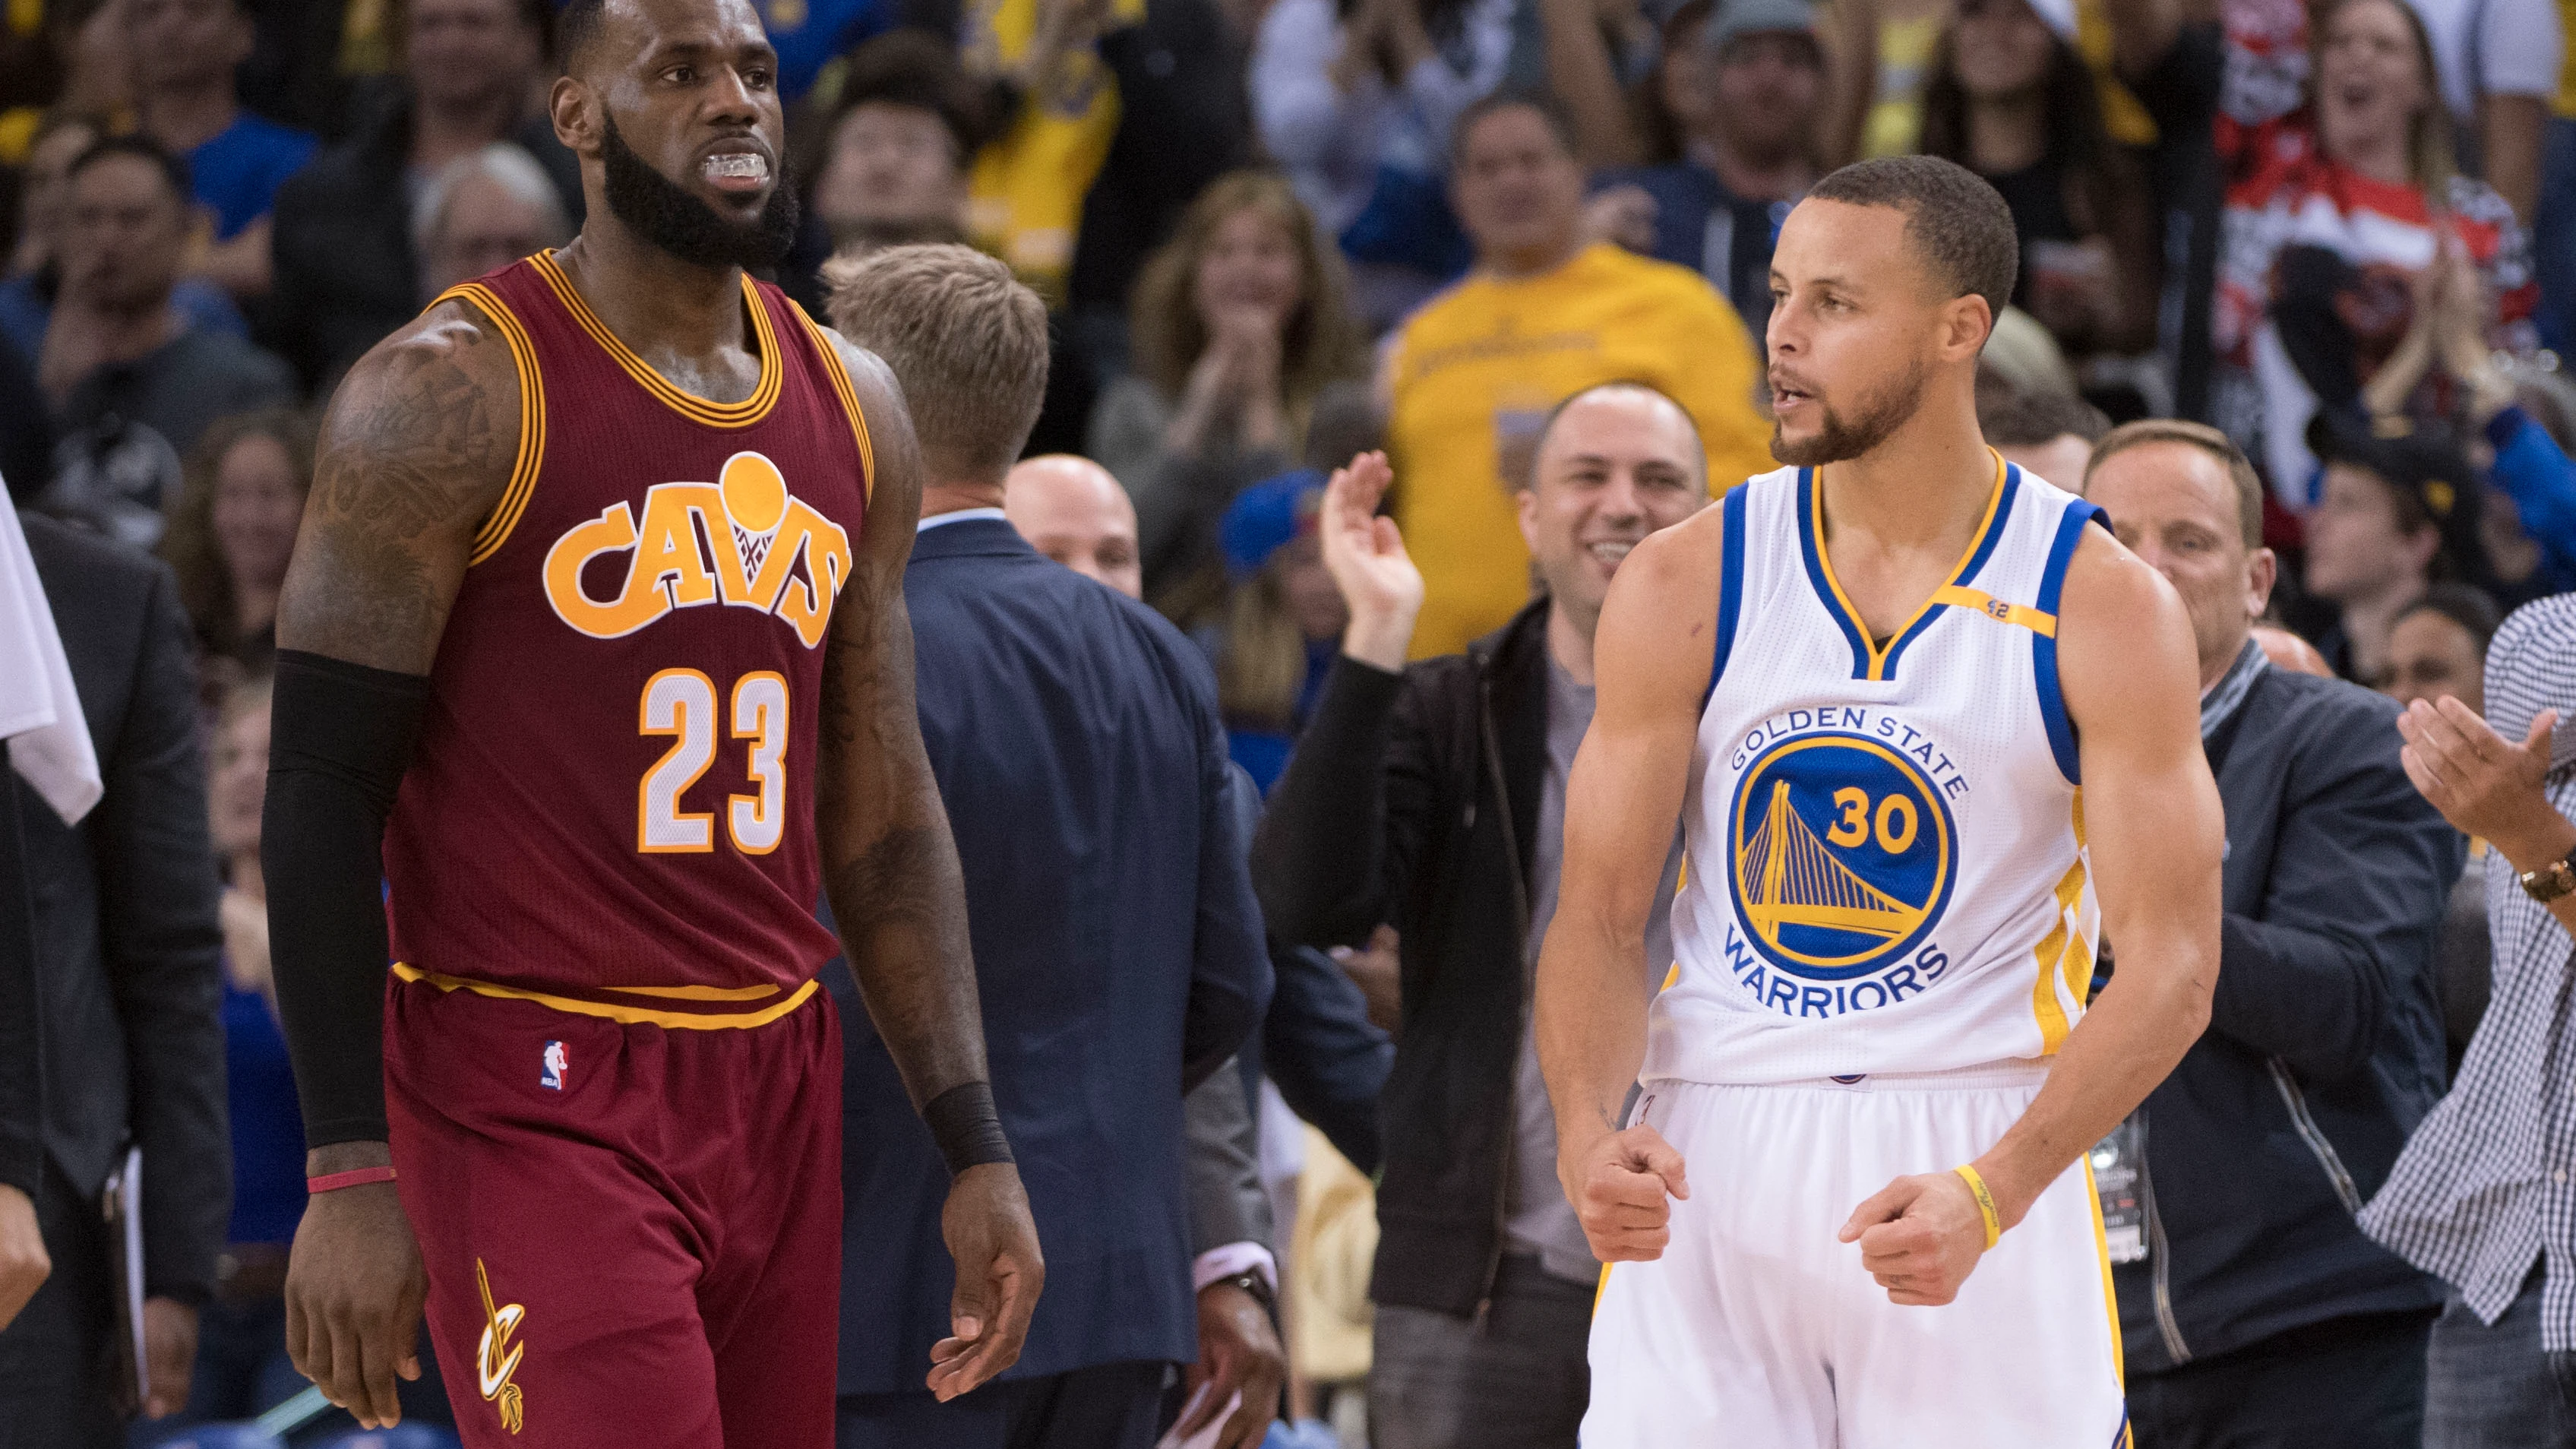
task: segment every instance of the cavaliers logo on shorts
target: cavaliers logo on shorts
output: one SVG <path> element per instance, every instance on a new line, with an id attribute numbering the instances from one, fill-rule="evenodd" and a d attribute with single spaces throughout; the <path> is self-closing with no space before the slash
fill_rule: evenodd
<path id="1" fill-rule="evenodd" d="M 477 1347 L 478 1392 L 483 1399 L 494 1403 L 504 1429 L 516 1436 L 524 1427 L 524 1406 L 522 1390 L 513 1380 L 525 1352 L 525 1342 L 513 1343 L 511 1339 L 524 1318 L 524 1308 L 519 1303 L 496 1304 L 483 1260 L 476 1258 L 476 1276 L 486 1322 Z"/>
<path id="2" fill-rule="evenodd" d="M 1726 958 L 1740 981 L 1766 1005 L 1793 1016 L 1834 1016 L 1888 1005 L 1937 983 L 1950 959 L 1932 940 L 1957 877 L 1955 825 L 1943 792 L 1892 733 L 1815 730 L 1818 715 L 1849 715 L 1846 724 L 1875 725 L 1875 711 L 1793 711 L 1808 716 L 1809 729 L 1772 736 L 1743 767 L 1732 803 L 1730 895 L 1741 930 L 1729 930 Z"/>

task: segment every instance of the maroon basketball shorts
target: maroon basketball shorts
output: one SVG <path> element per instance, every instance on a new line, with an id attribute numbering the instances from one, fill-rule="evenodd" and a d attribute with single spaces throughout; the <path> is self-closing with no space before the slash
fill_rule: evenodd
<path id="1" fill-rule="evenodd" d="M 824 992 L 757 1026 L 677 1027 L 591 1015 L 419 980 L 393 980 L 385 1017 L 387 1113 L 399 1190 L 426 1264 L 428 1324 L 465 1446 L 585 1449 L 828 1449 L 833 1439 L 841 1218 L 839 1024 Z"/>

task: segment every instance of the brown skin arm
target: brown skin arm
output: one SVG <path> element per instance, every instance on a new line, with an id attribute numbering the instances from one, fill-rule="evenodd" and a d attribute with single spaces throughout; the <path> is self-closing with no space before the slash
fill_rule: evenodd
<path id="1" fill-rule="evenodd" d="M 1558 1175 L 1596 1258 L 1605 1262 L 1654 1260 L 1668 1241 L 1669 1197 L 1689 1196 L 1682 1157 L 1650 1124 L 1619 1128 L 1618 1114 L 1643 1062 L 1648 1000 L 1645 930 L 1685 796 L 1702 697 L 1712 665 L 1721 556 L 1722 510 L 1710 509 L 1638 543 L 1614 576 L 1595 636 L 1597 708 L 1568 780 L 1559 907 L 1535 972 L 1535 1041 L 1558 1129 Z"/>
<path id="2" fill-rule="evenodd" d="M 922 740 L 916 702 L 913 637 L 901 585 L 919 514 L 925 469 L 900 391 L 883 361 L 832 334 L 868 424 L 875 469 L 867 518 L 831 626 L 824 669 L 817 806 L 824 884 L 860 994 L 918 1109 L 953 1087 L 989 1080 L 959 859 Z M 958 1174 L 943 1210 L 943 1233 L 958 1268 L 950 1337 L 934 1346 L 928 1385 L 945 1402 L 1015 1363 L 1045 1275 L 1038 1240 L 1016 1167 L 987 1163 Z"/>
<path id="3" fill-rule="evenodd" d="M 324 422 L 314 481 L 278 607 L 278 645 L 398 673 L 427 674 L 464 571 L 472 535 L 505 488 L 516 454 L 520 404 L 515 365 L 502 336 L 471 305 L 453 300 L 436 307 L 367 353 L 340 384 Z M 285 1293 L 287 1346 L 294 1365 L 368 1428 L 399 1422 L 394 1378 L 418 1378 L 415 1338 L 426 1285 L 416 1242 L 392 1183 L 343 1189 L 314 1196 L 297 1230 Z M 308 1152 L 308 1175 L 391 1163 L 383 1142 L 343 1142 Z"/>
<path id="4" fill-rule="evenodd" d="M 2198 673 L 2192 633 L 2179 599 L 2166 582 L 2097 530 L 2089 529 L 2068 573 L 2058 635 L 2062 693 L 2079 738 L 2083 817 L 2104 938 L 2118 944 L 2119 970 L 2059 1049 L 2042 1089 L 2015 1125 L 1971 1164 L 1988 1186 L 2003 1229 L 2019 1223 L 2042 1192 L 2162 1081 L 2206 1027 L 2219 964 L 2221 808 L 2198 732 Z M 1862 1263 L 1897 1304 L 1933 1306 L 1950 1303 L 1986 1249 L 1983 1219 L 1971 1190 L 1956 1172 L 1901 1177 L 1856 1208 L 1840 1237 L 1862 1247 Z"/>

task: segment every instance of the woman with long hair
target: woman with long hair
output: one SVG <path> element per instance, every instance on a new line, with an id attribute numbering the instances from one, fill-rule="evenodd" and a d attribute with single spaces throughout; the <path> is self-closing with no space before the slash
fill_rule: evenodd
<path id="1" fill-rule="evenodd" d="M 301 410 L 281 407 L 234 415 L 210 425 L 187 461 L 182 491 L 173 506 L 159 552 L 172 566 L 202 654 L 253 667 L 264 664 L 272 649 L 276 606 L 314 469 L 314 425 Z"/>
<path id="2" fill-rule="evenodd" d="M 1242 487 L 1295 465 L 1318 396 L 1329 383 L 1356 375 L 1363 351 L 1347 310 L 1339 257 L 1319 241 L 1310 215 L 1284 180 L 1267 172 L 1241 171 L 1219 178 L 1192 203 L 1171 240 L 1146 263 L 1134 291 L 1131 333 L 1137 371 L 1104 392 L 1091 421 L 1088 453 L 1118 477 L 1136 503 L 1149 597 L 1213 567 L 1216 560 L 1215 522 Z"/>
<path id="3" fill-rule="evenodd" d="M 2313 19 L 2313 63 L 2302 106 L 2269 122 L 2216 130 L 2228 181 L 2213 315 L 2213 419 L 2270 470 L 2273 489 L 2294 510 L 2310 507 L 2318 468 L 2304 445 L 2308 421 L 2321 406 L 2349 407 L 2410 331 L 2423 276 L 2452 250 L 2476 270 L 2489 345 L 2523 351 L 2533 343 L 2527 319 L 2536 299 L 2526 240 L 2508 205 L 2490 186 L 2459 174 L 2433 52 L 2423 21 L 2405 0 L 2326 0 Z M 2431 395 L 2417 409 L 2452 406 Z"/>
<path id="4" fill-rule="evenodd" d="M 2021 252 L 2021 274 L 2012 300 L 2041 320 L 2069 354 L 2141 352 L 2154 341 L 2158 275 L 2154 211 L 2142 174 L 2106 134 L 2095 76 L 2071 43 L 2024 0 L 1963 0 L 1937 45 L 1921 102 L 1921 150 L 1971 168 L 1997 188 L 2013 211 Z"/>

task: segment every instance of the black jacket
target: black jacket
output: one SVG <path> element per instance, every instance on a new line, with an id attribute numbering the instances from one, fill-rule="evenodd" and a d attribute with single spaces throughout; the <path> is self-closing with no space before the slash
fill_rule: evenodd
<path id="1" fill-rule="evenodd" d="M 327 148 L 279 187 L 274 204 L 272 305 L 262 319 L 262 342 L 294 364 L 308 389 L 326 388 L 370 347 L 422 311 L 420 260 L 413 245 L 411 189 L 407 180 L 414 108 L 408 88 L 394 82 L 364 104 L 362 118 L 348 139 Z M 576 230 L 584 216 L 578 162 L 553 136 L 550 123 L 538 117 L 522 123 L 508 138 L 527 149 L 545 167 Z"/>
<path id="2" fill-rule="evenodd" d="M 38 516 L 22 514 L 29 548 L 59 630 L 75 688 L 102 770 L 105 795 L 77 827 L 67 827 L 31 789 L 18 789 L 17 823 L 25 849 L 43 1016 L 45 1150 L 82 1195 L 94 1197 L 129 1138 L 144 1150 L 143 1228 L 148 1292 L 199 1303 L 208 1293 L 228 1221 L 231 1190 L 216 880 L 208 834 L 205 769 L 197 735 L 190 629 L 166 565 Z"/>
<path id="3" fill-rule="evenodd" d="M 1335 663 L 1320 703 L 1271 799 L 1254 850 L 1254 880 L 1274 938 L 1314 946 L 1360 942 L 1382 921 L 1401 932 L 1403 1023 L 1380 1105 L 1384 1156 L 1377 1204 L 1381 1235 L 1372 1287 L 1374 1300 L 1468 1317 L 1488 1294 L 1502 1246 L 1502 1212 L 1512 1140 L 1512 1083 L 1529 1007 L 1523 980 L 1532 853 L 1544 773 L 1547 684 L 1544 600 L 1460 654 L 1413 663 L 1400 677 L 1344 657 Z"/>
<path id="4" fill-rule="evenodd" d="M 2434 1308 L 2440 1286 L 2361 1234 L 2353 1215 L 2385 1179 L 2407 1137 L 2444 1090 L 2444 1033 L 2432 960 L 2446 899 L 2464 864 L 2463 842 L 2403 775 L 2393 703 L 2354 685 L 2268 668 L 2211 743 L 2227 824 L 2221 963 L 2209 1029 L 2144 1105 L 2149 1258 L 2115 1271 L 2129 1371 L 2149 1374 L 2339 1317 Z"/>

